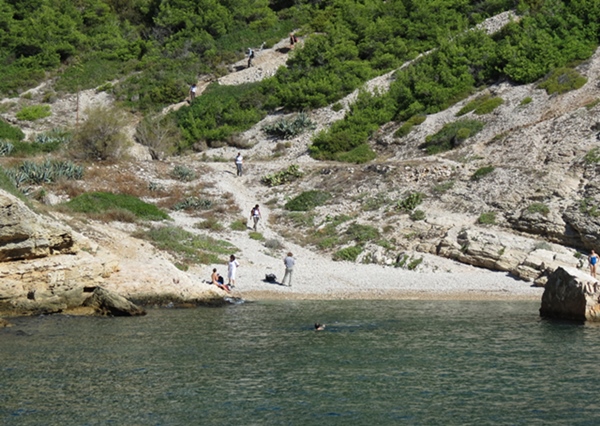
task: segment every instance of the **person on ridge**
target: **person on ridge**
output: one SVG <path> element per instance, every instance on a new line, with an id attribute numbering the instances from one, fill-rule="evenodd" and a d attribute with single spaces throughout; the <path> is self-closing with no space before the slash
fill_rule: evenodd
<path id="1" fill-rule="evenodd" d="M 250 214 L 250 218 L 253 222 L 253 228 L 256 233 L 257 230 L 257 226 L 260 219 L 262 218 L 258 203 L 251 210 Z"/>
<path id="2" fill-rule="evenodd" d="M 252 48 L 248 48 L 248 61 L 247 68 L 250 68 L 252 65 L 252 61 L 255 55 L 254 51 Z"/>
<path id="3" fill-rule="evenodd" d="M 239 154 L 239 151 L 235 159 L 236 168 L 237 172 L 237 176 L 241 177 L 242 176 L 242 172 L 243 158 L 240 152 Z"/>
<path id="4" fill-rule="evenodd" d="M 212 285 L 213 284 L 220 288 L 229 293 L 230 291 L 229 287 L 224 284 L 224 280 L 222 276 L 221 275 L 217 273 L 217 269 L 215 267 L 211 276 Z"/>
<path id="5" fill-rule="evenodd" d="M 598 262 L 599 258 L 595 251 L 591 249 L 591 252 L 588 258 L 588 261 L 590 269 L 590 275 L 595 278 L 596 278 L 596 265 Z"/>
<path id="6" fill-rule="evenodd" d="M 189 94 L 190 96 L 190 104 L 195 100 L 197 88 L 196 84 L 194 82 L 190 88 Z"/>

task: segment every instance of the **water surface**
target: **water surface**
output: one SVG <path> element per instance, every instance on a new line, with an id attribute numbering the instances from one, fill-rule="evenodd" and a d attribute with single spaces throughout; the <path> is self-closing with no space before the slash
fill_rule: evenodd
<path id="1" fill-rule="evenodd" d="M 223 308 L 204 308 L 185 310 L 151 310 L 145 318 L 82 318 L 53 316 L 12 320 L 17 326 L 0 332 L 0 424 L 11 425 L 253 425 L 276 424 L 310 425 L 439 424 L 534 424 L 597 425 L 600 421 L 600 326 L 541 320 L 538 314 L 539 302 L 425 301 L 282 301 L 251 303 Z M 327 323 L 327 329 L 321 333 L 312 330 L 314 321 Z"/>

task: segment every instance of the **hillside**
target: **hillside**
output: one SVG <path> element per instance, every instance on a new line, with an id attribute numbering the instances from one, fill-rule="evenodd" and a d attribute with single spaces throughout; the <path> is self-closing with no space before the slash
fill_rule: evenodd
<path id="1" fill-rule="evenodd" d="M 138 234 L 165 224 L 88 218 L 56 211 L 52 206 L 93 190 L 129 193 L 167 210 L 173 221 L 167 225 L 230 242 L 242 264 L 236 294 L 246 297 L 383 297 L 451 294 L 455 297 L 477 294 L 535 297 L 541 293 L 527 281 L 542 285 L 549 271 L 558 266 L 585 267 L 584 255 L 596 246 L 600 231 L 597 211 L 599 191 L 597 187 L 598 137 L 600 50 L 573 68 L 587 80 L 581 88 L 551 95 L 536 82 L 525 85 L 503 80 L 485 86 L 441 111 L 425 114 L 406 131 L 400 130 L 409 120 L 388 121 L 367 140 L 377 159 L 360 164 L 315 159 L 310 148 L 316 136 L 355 114 L 354 104 L 367 92 L 385 93 L 399 76 L 394 70 L 366 82 L 363 91 L 357 90 L 327 106 L 309 110 L 306 117 L 316 126 L 286 140 L 266 134 L 265 127 L 285 120 L 294 121 L 300 114 L 279 109 L 236 136 L 230 145 L 212 143 L 198 152 L 152 160 L 151 151 L 133 140 L 140 113 L 129 114 L 125 128 L 131 146 L 115 161 L 87 162 L 84 180 L 33 187 L 29 191 L 49 207 L 37 207 L 77 230 L 81 262 L 95 262 L 114 265 L 101 281 L 108 287 L 133 296 L 168 293 L 191 299 L 214 290 L 202 284 L 214 266 L 223 269 L 222 263 L 180 265 L 179 255 L 152 249 Z M 40 103 L 49 81 L 16 98 L 2 99 L 2 118 L 22 129 L 28 138 L 56 127 L 75 127 L 93 119 L 84 114 L 89 105 L 113 106 L 116 99 L 106 91 L 87 90 L 55 100 L 48 118 L 26 123 L 15 116 L 23 106 Z M 290 55 L 285 39 L 259 52 L 252 68 L 244 69 L 245 58 L 230 65 L 231 72 L 217 79 L 221 87 L 257 82 L 273 75 Z M 482 128 L 464 138 L 450 135 L 451 149 L 433 153 L 427 145 L 446 125 L 462 120 L 477 121 Z M 280 277 L 281 259 L 290 250 L 299 258 L 298 283 L 289 289 L 262 282 L 265 273 L 274 272 Z M 286 184 L 271 186 L 260 182 L 264 177 L 288 170 L 297 165 L 302 175 Z M 244 228 L 250 207 L 257 203 L 261 204 L 264 218 L 257 235 Z M 321 204 L 292 211 L 288 203 L 308 191 L 304 201 L 313 202 L 314 190 L 324 195 Z M 492 33 L 515 18 L 506 12 L 487 21 Z M 492 99 L 502 99 L 492 110 L 482 114 L 465 107 Z M 233 159 L 239 151 L 245 156 L 245 175 L 236 179 Z M 192 171 L 196 177 L 188 182 L 174 176 L 176 168 Z M 78 269 L 78 260 L 65 258 L 63 268 Z M 188 106 L 186 101 L 169 106 L 164 113 Z M 3 264 L 4 274 L 14 274 L 15 265 Z M 16 161 L 6 157 L 1 164 L 6 168 Z M 198 80 L 201 86 L 213 77 L 203 76 Z M 188 207 L 175 207 L 185 201 Z"/>

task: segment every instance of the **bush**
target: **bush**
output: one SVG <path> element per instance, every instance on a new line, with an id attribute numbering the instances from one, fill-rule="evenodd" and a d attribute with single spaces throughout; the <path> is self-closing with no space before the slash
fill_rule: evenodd
<path id="1" fill-rule="evenodd" d="M 181 134 L 172 116 L 158 116 L 148 115 L 137 125 L 135 137 L 139 143 L 149 148 L 150 153 L 153 159 L 161 159 L 166 155 L 170 155 L 177 151 L 181 138 Z"/>
<path id="2" fill-rule="evenodd" d="M 579 89 L 587 82 L 587 78 L 583 77 L 575 70 L 571 68 L 557 68 L 548 75 L 542 82 L 538 84 L 538 88 L 545 89 L 548 94 L 551 95 L 555 93 L 560 94 L 573 90 Z"/>
<path id="3" fill-rule="evenodd" d="M 420 210 L 416 209 L 418 210 L 414 210 L 410 215 L 410 219 L 414 221 L 419 221 L 424 220 L 426 216 L 424 211 Z"/>
<path id="4" fill-rule="evenodd" d="M 473 112 L 477 115 L 483 115 L 487 114 L 491 112 L 499 106 L 503 104 L 503 99 L 499 97 L 495 97 L 487 100 L 479 105 Z"/>
<path id="5" fill-rule="evenodd" d="M 292 211 L 307 211 L 324 204 L 331 198 L 330 194 L 326 192 L 314 190 L 304 192 L 297 196 L 292 199 L 285 204 L 285 209 Z"/>
<path id="6" fill-rule="evenodd" d="M 223 230 L 224 229 L 223 225 L 214 218 L 208 218 L 202 222 L 195 224 L 195 227 L 199 229 L 203 229 L 218 232 Z"/>
<path id="7" fill-rule="evenodd" d="M 439 194 L 443 194 L 444 193 L 451 189 L 454 185 L 455 184 L 454 180 L 451 180 L 437 184 L 433 186 L 432 191 Z"/>
<path id="8" fill-rule="evenodd" d="M 484 127 L 484 123 L 476 120 L 462 120 L 447 124 L 439 131 L 433 135 L 427 136 L 425 143 L 419 146 L 419 148 L 424 149 L 428 154 L 432 155 L 450 150 L 458 146 L 470 137 L 475 135 Z"/>
<path id="9" fill-rule="evenodd" d="M 537 202 L 530 204 L 527 208 L 527 212 L 534 214 L 535 213 L 539 213 L 545 216 L 549 214 L 550 210 L 548 206 L 542 203 Z"/>
<path id="10" fill-rule="evenodd" d="M 290 165 L 287 169 L 274 173 L 266 175 L 261 178 L 261 183 L 262 183 L 270 187 L 282 185 L 293 181 L 303 176 L 303 173 L 299 169 L 299 165 Z"/>
<path id="11" fill-rule="evenodd" d="M 208 210 L 212 208 L 213 204 L 212 200 L 193 197 L 189 197 L 178 203 L 173 206 L 173 210 Z"/>
<path id="12" fill-rule="evenodd" d="M 301 112 L 291 119 L 283 119 L 271 124 L 263 126 L 262 130 L 267 134 L 274 137 L 286 139 L 290 139 L 303 133 L 308 130 L 314 130 L 316 127 L 316 123 L 311 120 L 305 112 Z"/>
<path id="13" fill-rule="evenodd" d="M 477 181 L 481 179 L 492 172 L 496 169 L 492 166 L 484 166 L 475 171 L 473 175 L 470 178 L 471 181 Z"/>
<path id="14" fill-rule="evenodd" d="M 586 153 L 583 159 L 586 164 L 595 164 L 599 162 L 600 162 L 600 148 L 596 147 L 595 147 Z"/>
<path id="15" fill-rule="evenodd" d="M 424 194 L 420 192 L 412 192 L 404 197 L 403 199 L 397 202 L 396 208 L 403 211 L 410 212 L 415 209 L 418 205 L 422 203 L 424 196 Z"/>
<path id="16" fill-rule="evenodd" d="M 86 111 L 88 118 L 75 135 L 70 147 L 72 154 L 75 158 L 80 158 L 94 160 L 101 160 L 114 159 L 118 158 L 126 146 L 127 138 L 123 130 L 126 124 L 124 115 L 118 110 L 105 107 L 96 107 Z"/>
<path id="17" fill-rule="evenodd" d="M 358 243 L 363 243 L 376 240 L 380 238 L 380 235 L 378 229 L 369 225 L 363 225 L 356 223 L 352 223 L 348 228 L 345 233 L 349 240 L 354 241 Z"/>
<path id="18" fill-rule="evenodd" d="M 75 198 L 64 204 L 68 209 L 77 212 L 91 214 L 101 214 L 116 209 L 121 209 L 126 210 L 134 214 L 139 219 L 155 221 L 169 219 L 169 216 L 154 205 L 146 203 L 135 197 L 124 194 L 116 194 L 104 192 L 94 192 L 90 193 L 85 193 Z"/>
<path id="19" fill-rule="evenodd" d="M 419 125 L 426 120 L 427 116 L 421 114 L 419 115 L 414 115 L 403 124 L 394 134 L 394 136 L 399 138 L 403 137 L 407 135 L 412 131 L 413 127 Z"/>
<path id="20" fill-rule="evenodd" d="M 524 106 L 527 105 L 532 102 L 532 98 L 530 97 L 526 97 L 520 102 L 520 106 Z"/>
<path id="21" fill-rule="evenodd" d="M 360 145 L 353 149 L 347 152 L 337 153 L 334 157 L 335 160 L 342 162 L 348 163 L 361 164 L 374 160 L 376 156 L 375 152 L 371 149 L 369 145 L 365 143 Z"/>
<path id="22" fill-rule="evenodd" d="M 24 185 L 33 184 L 35 185 L 55 182 L 60 179 L 77 180 L 83 178 L 83 167 L 75 164 L 69 161 L 53 160 L 47 159 L 42 163 L 38 163 L 27 161 L 24 162 L 18 167 L 5 170 L 6 175 L 10 178 L 16 187 L 19 188 Z"/>
<path id="23" fill-rule="evenodd" d="M 227 262 L 223 256 L 236 250 L 235 246 L 225 241 L 212 238 L 207 236 L 195 235 L 180 228 L 169 226 L 161 226 L 142 233 L 139 236 L 152 242 L 158 249 L 167 251 L 172 254 L 178 263 L 182 263 L 186 270 L 188 265 L 193 264 L 209 264 L 223 263 Z"/>
<path id="24" fill-rule="evenodd" d="M 9 142 L 4 140 L 0 140 L 0 156 L 9 156 L 13 150 L 14 149 L 14 145 L 13 144 Z"/>
<path id="25" fill-rule="evenodd" d="M 18 128 L 12 126 L 4 121 L 5 120 L 0 119 L 0 140 L 5 139 L 11 141 L 19 141 L 23 140 L 25 136 L 23 132 Z"/>
<path id="26" fill-rule="evenodd" d="M 189 168 L 185 166 L 177 165 L 171 171 L 170 175 L 175 179 L 185 182 L 189 182 L 196 179 L 196 175 L 194 171 Z"/>
<path id="27" fill-rule="evenodd" d="M 246 219 L 242 218 L 234 221 L 230 224 L 230 228 L 235 231 L 245 231 L 247 228 L 247 223 Z"/>
<path id="28" fill-rule="evenodd" d="M 262 233 L 254 231 L 252 231 L 248 233 L 249 237 L 249 238 L 254 240 L 261 241 L 265 241 L 265 238 Z"/>
<path id="29" fill-rule="evenodd" d="M 349 261 L 354 262 L 363 250 L 362 246 L 356 245 L 356 246 L 344 248 L 339 250 L 333 255 L 333 259 L 337 261 Z"/>
<path id="30" fill-rule="evenodd" d="M 477 221 L 479 224 L 490 225 L 495 224 L 496 222 L 496 213 L 494 212 L 485 212 L 480 215 Z"/>
<path id="31" fill-rule="evenodd" d="M 47 117 L 51 115 L 51 108 L 47 105 L 34 105 L 32 106 L 23 107 L 20 111 L 16 113 L 16 118 L 20 120 L 27 121 L 35 121 L 39 119 Z"/>

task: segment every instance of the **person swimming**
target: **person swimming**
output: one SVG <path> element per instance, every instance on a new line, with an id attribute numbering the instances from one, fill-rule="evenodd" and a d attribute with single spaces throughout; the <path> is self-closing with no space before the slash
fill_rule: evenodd
<path id="1" fill-rule="evenodd" d="M 316 324 L 314 324 L 315 330 L 316 331 L 321 331 L 325 329 L 325 324 L 314 323 Z"/>

